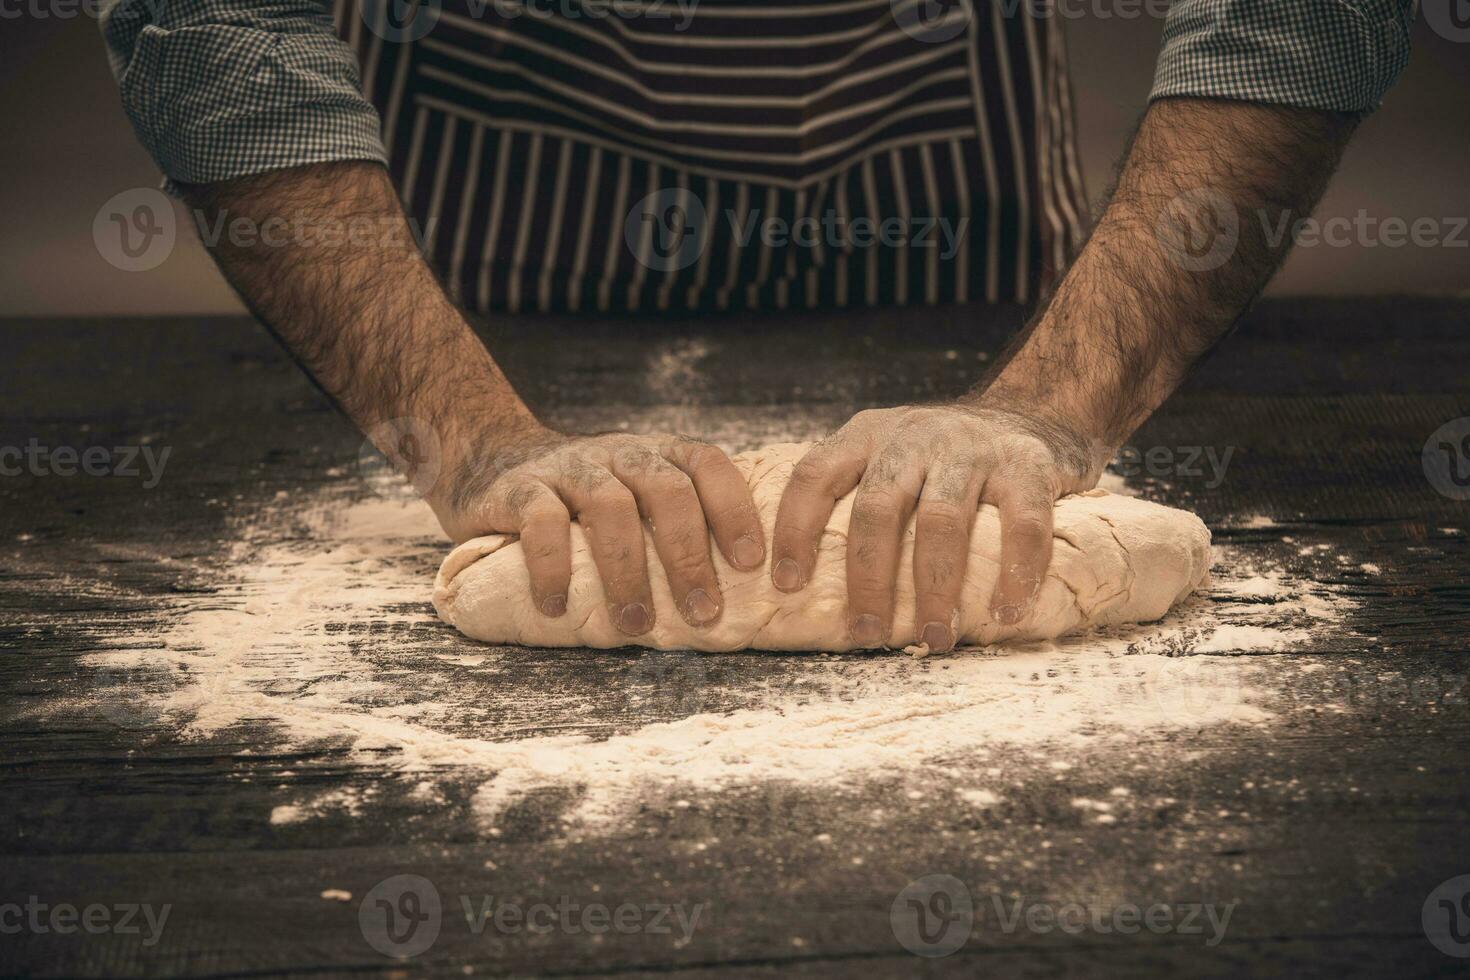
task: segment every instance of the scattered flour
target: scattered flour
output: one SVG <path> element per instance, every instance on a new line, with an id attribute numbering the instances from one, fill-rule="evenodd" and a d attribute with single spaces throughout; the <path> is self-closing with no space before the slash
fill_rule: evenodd
<path id="1" fill-rule="evenodd" d="M 99 671 L 147 677 L 147 685 L 100 684 L 91 696 L 104 715 L 119 697 L 148 706 L 142 720 L 171 726 L 181 737 L 207 739 L 239 726 L 267 726 L 272 736 L 295 748 L 329 746 L 403 773 L 427 805 L 441 799 L 437 779 L 477 780 L 476 810 L 488 828 L 526 796 L 550 788 L 570 792 L 575 800 L 564 819 L 590 829 L 613 826 L 652 794 L 714 792 L 772 779 L 797 784 L 839 784 L 872 776 L 930 771 L 960 780 L 958 798 L 973 806 L 995 806 L 1003 797 L 975 781 L 978 773 L 1002 774 L 985 760 L 1001 748 L 1035 754 L 1036 766 L 1065 771 L 1086 746 L 1134 744 L 1141 736 L 1218 725 L 1269 724 L 1273 666 L 1262 658 L 1212 655 L 1301 650 L 1325 630 L 1338 629 L 1350 603 L 1332 591 L 1273 568 L 1256 568 L 1232 547 L 1216 547 L 1215 585 L 1154 624 L 1043 643 L 966 651 L 930 659 L 809 656 L 800 666 L 801 686 L 740 693 L 743 702 L 724 711 L 697 710 L 602 737 L 578 732 L 577 703 L 556 702 L 553 723 L 528 735 L 459 691 L 453 672 L 493 673 L 517 651 L 477 645 L 440 627 L 427 600 L 432 576 L 446 546 L 427 506 L 386 492 L 357 502 L 327 495 L 294 506 L 287 500 L 241 524 L 228 575 L 216 592 L 181 596 L 166 629 L 86 658 Z M 288 824 L 328 813 L 358 814 L 370 791 L 298 796 L 271 812 L 272 824 Z M 700 687 L 705 657 L 675 654 L 673 680 Z M 396 655 L 418 637 L 435 651 L 405 666 Z M 1099 819 L 1110 804 L 1090 802 Z M 607 697 L 631 696 L 610 686 Z"/>

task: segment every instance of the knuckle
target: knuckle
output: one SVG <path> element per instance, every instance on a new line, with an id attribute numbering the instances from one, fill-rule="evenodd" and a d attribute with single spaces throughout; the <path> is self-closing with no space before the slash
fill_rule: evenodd
<path id="1" fill-rule="evenodd" d="M 875 478 L 887 482 L 895 482 L 913 457 L 913 452 L 907 440 L 893 440 L 886 444 L 880 451 L 874 462 L 876 471 Z"/>
<path id="2" fill-rule="evenodd" d="M 506 511 L 514 521 L 519 522 L 525 519 L 533 504 L 541 494 L 541 488 L 539 484 L 528 481 L 522 482 L 518 481 L 510 484 L 504 488 L 502 497 Z"/>
<path id="3" fill-rule="evenodd" d="M 809 454 L 797 463 L 788 482 L 788 489 L 804 495 L 825 492 L 828 485 L 828 468 L 822 460 L 815 460 Z"/>
<path id="4" fill-rule="evenodd" d="M 631 512 L 636 512 L 636 502 L 633 494 L 624 484 L 607 474 L 605 479 L 600 479 L 590 491 L 594 510 L 605 518 L 611 516 L 626 516 Z"/>
<path id="5" fill-rule="evenodd" d="M 920 535 L 948 539 L 960 536 L 968 531 L 969 522 L 957 507 L 941 503 L 935 503 L 922 508 L 917 519 L 916 532 Z"/>
<path id="6" fill-rule="evenodd" d="M 691 480 L 683 471 L 663 461 L 661 466 L 652 474 L 651 485 L 654 492 L 685 507 L 698 508 L 698 498 Z"/>
<path id="7" fill-rule="evenodd" d="M 960 556 L 951 551 L 941 551 L 930 555 L 923 561 L 915 564 L 915 584 L 916 594 L 919 598 L 930 597 L 940 597 L 951 601 L 961 564 Z"/>
<path id="8" fill-rule="evenodd" d="M 710 470 L 723 465 L 729 459 L 724 452 L 712 444 L 688 437 L 680 437 L 680 446 L 687 464 L 690 468 L 696 471 Z"/>

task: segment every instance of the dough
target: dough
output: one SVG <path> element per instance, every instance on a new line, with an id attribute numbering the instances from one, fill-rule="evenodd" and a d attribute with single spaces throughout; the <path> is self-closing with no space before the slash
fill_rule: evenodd
<path id="1" fill-rule="evenodd" d="M 661 649 L 850 651 L 846 610 L 846 535 L 853 494 L 838 501 L 820 544 L 817 567 L 807 587 L 797 594 L 780 593 L 770 582 L 769 562 L 754 571 L 735 570 L 711 547 L 724 596 L 724 614 L 712 628 L 694 629 L 679 615 L 651 540 L 645 539 L 656 617 L 654 629 L 632 640 L 614 627 L 585 537 L 576 522 L 572 526 L 572 578 L 566 614 L 551 620 L 534 608 L 521 549 L 515 535 L 480 536 L 457 547 L 445 558 L 436 580 L 433 601 L 441 617 L 469 637 L 493 643 L 606 648 L 635 644 Z M 1048 639 L 1094 626 L 1155 620 L 1209 579 L 1210 532 L 1194 514 L 1137 499 L 1094 490 L 1064 498 L 1056 503 L 1054 555 L 1034 609 L 1019 623 L 1006 627 L 990 619 L 988 604 L 998 572 L 1000 537 L 998 513 L 993 506 L 983 505 L 975 523 L 957 630 L 960 645 L 981 645 L 1009 639 Z M 769 540 L 782 490 L 807 444 L 782 444 L 732 457 L 749 482 Z M 914 528 L 911 520 L 905 537 L 899 575 L 892 642 L 898 647 L 914 642 L 914 591 L 911 571 Z"/>

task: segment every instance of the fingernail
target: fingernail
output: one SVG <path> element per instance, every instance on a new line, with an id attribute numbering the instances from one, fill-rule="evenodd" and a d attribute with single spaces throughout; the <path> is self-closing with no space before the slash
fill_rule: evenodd
<path id="1" fill-rule="evenodd" d="M 773 582 L 779 590 L 788 592 L 798 590 L 801 586 L 801 578 L 799 568 L 793 559 L 783 558 L 776 565 L 773 572 Z"/>
<path id="2" fill-rule="evenodd" d="M 921 640 L 933 651 L 941 652 L 949 650 L 953 644 L 953 637 L 949 626 L 943 622 L 934 621 L 925 625 L 921 634 Z"/>
<path id="3" fill-rule="evenodd" d="M 1020 606 L 1015 604 L 1011 604 L 995 608 L 994 613 L 998 622 L 1004 625 L 1013 625 L 1021 619 L 1022 615 L 1022 610 Z"/>
<path id="4" fill-rule="evenodd" d="M 857 617 L 853 622 L 850 628 L 852 639 L 857 645 L 865 647 L 878 645 L 882 640 L 882 622 L 877 616 L 870 614 L 864 614 Z"/>
<path id="5" fill-rule="evenodd" d="M 554 618 L 563 615 L 567 608 L 567 597 L 561 594 L 557 594 L 546 597 L 541 604 L 541 610 L 544 615 Z"/>
<path id="6" fill-rule="evenodd" d="M 649 616 L 646 607 L 641 603 L 630 603 L 621 609 L 618 616 L 617 625 L 620 630 L 631 635 L 641 634 L 648 628 Z"/>
<path id="7" fill-rule="evenodd" d="M 735 564 L 743 569 L 752 569 L 757 567 L 761 564 L 764 554 L 764 549 L 761 543 L 752 536 L 746 535 L 737 540 L 733 546 L 732 551 Z"/>
<path id="8" fill-rule="evenodd" d="M 719 616 L 720 608 L 704 589 L 694 589 L 687 594 L 685 601 L 685 607 L 689 621 L 701 625 L 709 622 Z"/>

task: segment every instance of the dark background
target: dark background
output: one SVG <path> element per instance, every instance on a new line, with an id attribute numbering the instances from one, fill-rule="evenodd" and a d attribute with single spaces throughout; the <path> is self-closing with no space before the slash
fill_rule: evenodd
<path id="1" fill-rule="evenodd" d="M 164 265 L 148 273 L 124 273 L 103 262 L 92 243 L 92 221 L 101 204 L 129 188 L 158 186 L 159 174 L 132 134 L 119 102 L 95 20 L 61 0 L 0 0 L 0 147 L 0 315 L 191 314 L 240 312 L 241 307 L 188 230 Z M 1414 31 L 1415 52 L 1407 71 L 1380 111 L 1363 126 L 1318 215 L 1355 217 L 1362 208 L 1373 218 L 1436 219 L 1444 228 L 1470 214 L 1470 41 L 1457 42 L 1434 33 L 1421 17 Z M 1142 4 L 1076 0 L 1064 7 L 1086 14 L 1068 22 L 1083 160 L 1090 193 L 1095 203 L 1111 180 L 1113 165 L 1144 106 L 1163 23 Z M 1470 247 L 1371 247 L 1360 244 L 1298 248 L 1270 290 L 1280 294 L 1464 293 L 1470 286 Z"/>

